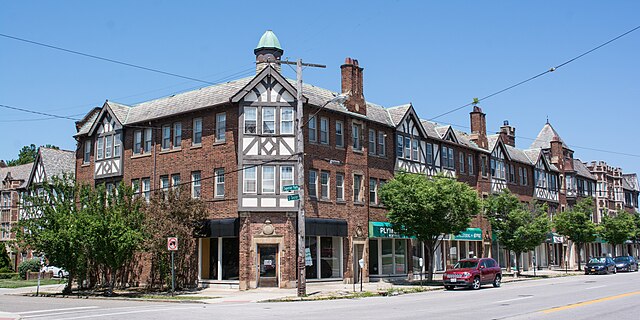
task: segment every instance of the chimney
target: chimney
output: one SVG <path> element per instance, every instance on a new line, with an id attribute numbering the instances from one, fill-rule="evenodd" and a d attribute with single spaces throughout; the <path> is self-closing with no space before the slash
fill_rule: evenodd
<path id="1" fill-rule="evenodd" d="M 500 132 L 498 132 L 501 138 L 504 143 L 513 147 L 515 147 L 515 128 L 509 125 L 509 121 L 505 120 L 502 127 L 500 127 Z"/>
<path id="2" fill-rule="evenodd" d="M 7 166 L 5 162 L 3 161 L 5 160 L 0 160 L 0 168 L 6 168 Z"/>
<path id="3" fill-rule="evenodd" d="M 342 94 L 348 94 L 349 98 L 346 100 L 345 105 L 349 111 L 365 115 L 367 113 L 365 100 L 363 93 L 363 68 L 359 67 L 358 60 L 347 57 L 344 64 L 341 67 L 341 88 Z"/>
<path id="4" fill-rule="evenodd" d="M 475 143 L 481 148 L 488 149 L 488 141 L 486 133 L 486 114 L 484 114 L 479 106 L 474 106 L 472 112 L 470 112 L 471 128 L 471 140 Z"/>
<path id="5" fill-rule="evenodd" d="M 560 169 L 561 172 L 564 172 L 564 167 L 563 144 L 561 140 L 558 136 L 554 136 L 550 142 L 550 152 L 551 160 L 550 162 Z"/>

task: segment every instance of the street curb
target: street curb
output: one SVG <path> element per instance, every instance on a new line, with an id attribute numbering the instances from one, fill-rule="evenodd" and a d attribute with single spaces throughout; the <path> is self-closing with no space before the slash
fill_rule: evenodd
<path id="1" fill-rule="evenodd" d="M 37 298 L 47 298 L 70 299 L 81 299 L 104 300 L 112 300 L 129 301 L 152 302 L 190 303 L 208 304 L 209 303 L 202 300 L 217 299 L 221 297 L 214 297 L 203 299 L 197 299 L 193 300 L 183 299 L 182 300 L 176 299 L 163 299 L 141 298 L 117 297 L 90 296 L 82 296 L 64 295 L 44 294 L 40 294 L 38 297 L 34 294 L 28 293 L 30 294 L 5 294 L 7 295 L 28 297 Z"/>

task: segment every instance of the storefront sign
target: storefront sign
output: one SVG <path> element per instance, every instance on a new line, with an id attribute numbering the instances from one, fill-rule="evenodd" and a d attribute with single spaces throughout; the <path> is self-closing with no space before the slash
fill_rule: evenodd
<path id="1" fill-rule="evenodd" d="M 372 238 L 410 238 L 394 231 L 392 224 L 387 222 L 369 222 L 369 237 Z"/>
<path id="2" fill-rule="evenodd" d="M 564 241 L 564 237 L 559 235 L 556 233 L 555 233 L 552 232 L 547 235 L 547 239 L 546 242 L 549 243 L 553 243 L 557 244 L 565 242 Z"/>
<path id="3" fill-rule="evenodd" d="M 482 230 L 479 228 L 468 228 L 464 231 L 463 231 L 456 235 L 452 236 L 452 240 L 467 241 L 482 241 Z"/>

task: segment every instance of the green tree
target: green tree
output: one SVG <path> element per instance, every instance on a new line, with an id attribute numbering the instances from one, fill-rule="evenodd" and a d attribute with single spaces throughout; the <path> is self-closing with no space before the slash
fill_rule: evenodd
<path id="1" fill-rule="evenodd" d="M 381 188 L 380 193 L 381 202 L 389 209 L 387 217 L 395 230 L 399 230 L 404 235 L 414 237 L 425 244 L 427 251 L 427 277 L 428 281 L 433 281 L 433 265 L 434 253 L 441 243 L 443 234 L 456 234 L 465 230 L 469 225 L 472 218 L 479 213 L 480 201 L 475 190 L 465 184 L 441 175 L 429 177 L 423 175 L 406 173 L 399 173 L 390 181 Z"/>
<path id="2" fill-rule="evenodd" d="M 7 249 L 5 245 L 0 244 L 0 270 L 5 269 L 10 269 L 11 267 L 11 262 Z"/>
<path id="3" fill-rule="evenodd" d="M 575 244 L 579 255 L 585 243 L 589 243 L 594 241 L 596 237 L 596 225 L 590 220 L 594 211 L 593 202 L 592 198 L 586 198 L 578 202 L 572 209 L 557 214 L 554 220 L 554 225 L 557 232 L 565 236 Z M 581 270 L 580 257 L 578 258 L 578 270 Z"/>
<path id="4" fill-rule="evenodd" d="M 29 247 L 35 252 L 43 252 L 50 264 L 63 268 L 69 272 L 68 282 L 63 292 L 70 293 L 74 277 L 76 276 L 78 266 L 83 264 L 81 251 L 83 247 L 86 235 L 85 225 L 82 220 L 82 216 L 75 203 L 76 188 L 67 175 L 61 178 L 53 177 L 51 182 L 45 182 L 36 190 L 31 190 L 24 198 L 24 208 L 23 219 L 20 219 L 15 228 L 17 244 L 21 247 Z"/>
<path id="5" fill-rule="evenodd" d="M 175 254 L 175 262 L 176 288 L 183 288 L 196 285 L 198 278 L 198 260 L 197 243 L 193 232 L 201 232 L 202 223 L 207 216 L 205 203 L 200 199 L 193 199 L 187 189 L 176 192 L 172 190 L 165 193 L 156 192 L 144 209 L 146 220 L 145 224 L 149 234 L 145 244 L 145 251 L 151 254 L 152 274 L 150 285 L 162 287 L 170 278 L 170 254 L 167 250 L 167 237 L 178 237 L 179 249 Z M 239 263 L 232 261 L 228 263 Z"/>
<path id="6" fill-rule="evenodd" d="M 88 219 L 84 222 L 87 224 L 91 254 L 96 263 L 104 267 L 108 278 L 108 286 L 107 295 L 112 295 L 118 273 L 133 259 L 137 251 L 141 249 L 145 238 L 144 227 L 144 215 L 141 209 L 142 201 L 133 195 L 132 189 L 120 183 L 116 190 L 109 193 L 102 184 L 94 189 L 85 191 L 82 196 L 82 205 Z"/>
<path id="7" fill-rule="evenodd" d="M 533 250 L 545 240 L 547 235 L 551 228 L 551 224 L 546 212 L 546 206 L 540 206 L 534 203 L 530 208 L 519 203 L 517 197 L 510 193 L 508 189 L 504 189 L 502 193 L 490 197 L 486 204 L 486 213 L 491 223 L 493 232 L 497 234 L 497 239 L 507 249 L 516 253 L 516 273 L 520 273 L 520 259 L 522 253 Z"/>
<path id="8" fill-rule="evenodd" d="M 17 159 L 9 160 L 5 161 L 7 166 L 14 166 L 26 164 L 34 162 L 37 154 L 37 148 L 35 144 L 31 144 L 28 146 L 24 146 L 19 152 Z M 43 147 L 55 149 L 59 149 L 59 147 L 52 145 L 48 144 Z"/>
<path id="9" fill-rule="evenodd" d="M 635 232 L 635 223 L 634 216 L 620 209 L 615 216 L 611 217 L 607 215 L 604 215 L 599 230 L 600 236 L 614 247 L 614 255 L 617 255 L 617 245 L 622 244 L 626 241 L 632 238 Z"/>

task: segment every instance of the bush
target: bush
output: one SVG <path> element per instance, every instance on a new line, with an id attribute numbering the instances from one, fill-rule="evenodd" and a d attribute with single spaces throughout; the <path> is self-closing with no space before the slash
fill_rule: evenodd
<path id="1" fill-rule="evenodd" d="M 20 276 L 18 275 L 20 274 L 12 272 L 9 272 L 5 273 L 0 273 L 0 279 L 16 279 Z"/>
<path id="2" fill-rule="evenodd" d="M 0 271 L 1 273 L 4 268 L 10 268 L 11 264 L 11 259 L 10 261 L 9 255 L 4 245 L 0 245 Z"/>
<path id="3" fill-rule="evenodd" d="M 0 267 L 0 273 L 14 273 L 14 269 L 13 271 L 10 267 L 6 266 L 7 267 Z"/>
<path id="4" fill-rule="evenodd" d="M 39 272 L 40 270 L 40 260 L 38 259 L 29 259 L 31 260 L 26 260 L 20 263 L 18 267 L 18 271 L 22 279 L 26 279 L 26 275 L 28 271 L 35 272 Z"/>

